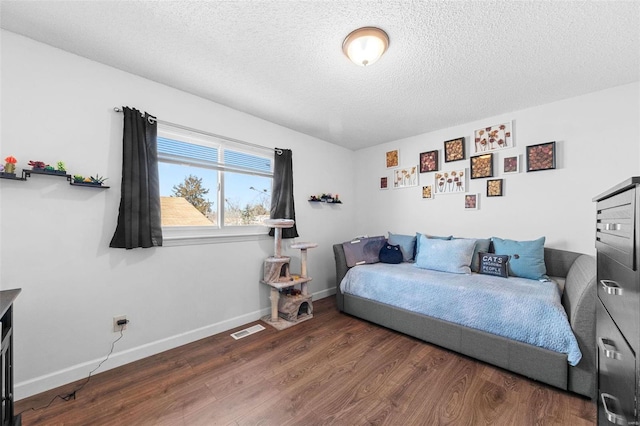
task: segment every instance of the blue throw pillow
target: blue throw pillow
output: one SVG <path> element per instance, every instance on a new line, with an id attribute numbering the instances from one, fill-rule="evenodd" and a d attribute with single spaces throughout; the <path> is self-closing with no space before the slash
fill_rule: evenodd
<path id="1" fill-rule="evenodd" d="M 447 236 L 436 236 L 425 234 L 423 234 L 416 232 L 416 241 L 415 254 L 414 258 L 418 259 L 417 258 L 420 248 L 420 237 L 423 235 L 430 239 L 450 240 L 453 238 L 451 235 Z"/>
<path id="2" fill-rule="evenodd" d="M 491 241 L 490 239 L 475 239 L 476 243 L 471 263 L 470 268 L 472 272 L 479 272 L 480 266 L 479 253 L 482 252 L 484 253 L 489 252 Z M 465 239 L 463 238 L 458 238 L 454 237 L 453 239 Z"/>
<path id="3" fill-rule="evenodd" d="M 421 268 L 453 273 L 466 274 L 471 274 L 470 265 L 476 241 L 471 239 L 444 240 L 438 239 L 431 239 L 421 234 L 420 239 L 421 250 L 416 259 L 416 266 Z"/>
<path id="4" fill-rule="evenodd" d="M 495 254 L 502 255 L 509 255 L 510 259 L 508 265 L 508 273 L 512 276 L 537 280 L 545 278 L 546 268 L 544 261 L 544 250 L 545 236 L 532 241 L 519 241 L 504 239 L 493 237 L 492 240 Z"/>
<path id="5" fill-rule="evenodd" d="M 388 243 L 392 245 L 399 245 L 403 256 L 403 261 L 408 262 L 414 260 L 414 256 L 416 240 L 415 236 L 408 235 L 394 234 L 388 231 Z"/>

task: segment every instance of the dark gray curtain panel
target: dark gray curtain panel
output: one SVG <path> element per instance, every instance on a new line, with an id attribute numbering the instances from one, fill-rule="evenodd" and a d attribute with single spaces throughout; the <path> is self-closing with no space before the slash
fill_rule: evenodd
<path id="1" fill-rule="evenodd" d="M 123 107 L 124 120 L 122 176 L 121 185 L 121 198 L 116 230 L 110 243 L 110 247 L 130 249 L 162 246 L 162 235 L 160 205 L 157 148 L 157 123 L 154 117 L 132 108 Z"/>
<path id="2" fill-rule="evenodd" d="M 276 149 L 274 156 L 274 174 L 270 218 L 273 219 L 291 219 L 295 221 L 295 211 L 293 189 L 293 178 L 292 151 L 287 149 Z M 286 228 L 282 229 L 282 238 L 295 238 L 299 236 L 295 222 L 292 228 Z M 274 236 L 274 230 L 272 227 L 268 235 Z"/>

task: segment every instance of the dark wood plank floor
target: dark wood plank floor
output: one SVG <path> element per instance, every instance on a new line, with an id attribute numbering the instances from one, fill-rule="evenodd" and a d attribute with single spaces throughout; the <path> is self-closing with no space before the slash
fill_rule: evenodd
<path id="1" fill-rule="evenodd" d="M 363 425 L 367 424 L 412 425 L 595 425 L 596 407 L 590 400 L 537 383 L 494 367 L 340 313 L 336 310 L 334 297 L 314 302 L 314 319 L 280 332 L 268 326 L 266 330 L 237 341 L 226 332 L 93 376 L 88 384 L 70 401 L 56 400 L 49 408 L 33 411 L 28 409 L 46 405 L 54 395 L 73 391 L 82 381 L 19 401 L 16 405 L 16 412 L 23 412 L 23 425 Z"/>

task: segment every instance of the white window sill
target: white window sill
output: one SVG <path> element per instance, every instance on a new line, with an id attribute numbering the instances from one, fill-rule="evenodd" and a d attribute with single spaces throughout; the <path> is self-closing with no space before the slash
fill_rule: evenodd
<path id="1" fill-rule="evenodd" d="M 207 227 L 163 227 L 163 247 L 226 243 L 252 241 L 265 240 L 271 238 L 268 234 L 269 228 L 262 226 L 252 226 L 250 227 L 227 227 L 223 230 L 217 229 L 213 230 Z"/>

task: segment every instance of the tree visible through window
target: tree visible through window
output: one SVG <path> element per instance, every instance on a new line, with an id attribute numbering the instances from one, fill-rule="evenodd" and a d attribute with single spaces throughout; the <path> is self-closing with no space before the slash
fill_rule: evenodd
<path id="1" fill-rule="evenodd" d="M 221 230 L 226 227 L 238 227 L 249 228 L 260 225 L 269 217 L 273 175 L 272 166 L 272 155 L 265 150 L 255 150 L 217 138 L 192 133 L 159 128 L 158 146 L 162 223 L 163 227 L 204 227 Z"/>
<path id="2" fill-rule="evenodd" d="M 173 186 L 173 197 L 180 197 L 184 198 L 199 211 L 205 216 L 209 216 L 212 212 L 211 207 L 214 203 L 203 197 L 209 193 L 209 189 L 204 187 L 202 183 L 202 178 L 199 178 L 190 174 L 190 175 L 186 177 L 182 183 Z"/>

